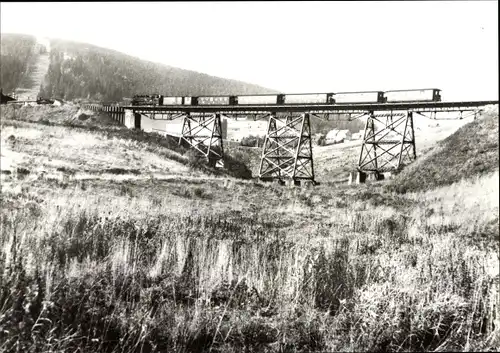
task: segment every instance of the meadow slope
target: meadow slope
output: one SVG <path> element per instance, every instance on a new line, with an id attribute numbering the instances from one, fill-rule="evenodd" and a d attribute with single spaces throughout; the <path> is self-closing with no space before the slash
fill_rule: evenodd
<path id="1" fill-rule="evenodd" d="M 7 352 L 79 351 L 84 352 L 206 352 L 416 351 L 499 351 L 500 345 L 498 226 L 498 167 L 445 186 L 427 185 L 427 189 L 399 194 L 388 189 L 382 181 L 356 186 L 324 184 L 311 188 L 288 188 L 214 173 L 180 162 L 187 156 L 170 148 L 167 142 L 155 142 L 153 135 L 125 132 L 119 127 L 94 127 L 76 123 L 54 124 L 56 111 L 42 112 L 27 111 L 1 116 L 2 160 L 0 262 L 0 350 Z M 485 133 L 484 121 L 469 125 L 478 133 Z M 60 176 L 35 172 L 37 167 L 61 172 Z M 3 158 L 12 158 L 11 173 L 5 173 Z M 112 167 L 122 172 L 103 174 Z"/>
<path id="2" fill-rule="evenodd" d="M 393 190 L 401 192 L 426 190 L 438 186 L 449 185 L 460 180 L 469 178 L 478 175 L 486 174 L 498 169 L 499 163 L 498 134 L 498 110 L 486 112 L 482 118 L 463 126 L 457 131 L 440 142 L 421 158 L 404 170 L 389 186 Z"/>

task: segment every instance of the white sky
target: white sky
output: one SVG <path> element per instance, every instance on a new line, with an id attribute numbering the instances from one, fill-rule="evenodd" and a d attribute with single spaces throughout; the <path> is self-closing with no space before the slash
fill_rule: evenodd
<path id="1" fill-rule="evenodd" d="M 498 99 L 498 1 L 312 2 L 140 2 L 44 3 L 1 3 L 1 33 L 23 33 L 84 42 L 116 50 L 139 58 L 222 77 L 236 79 L 287 92 L 312 92 L 378 90 L 422 88 L 441 88 L 443 100 L 465 100 Z"/>

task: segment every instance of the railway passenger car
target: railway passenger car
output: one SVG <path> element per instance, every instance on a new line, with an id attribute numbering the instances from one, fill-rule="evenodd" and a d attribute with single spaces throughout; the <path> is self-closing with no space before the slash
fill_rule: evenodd
<path id="1" fill-rule="evenodd" d="M 346 92 L 334 93 L 332 98 L 336 104 L 354 104 L 359 103 L 357 104 L 366 103 L 384 103 L 385 101 L 384 96 L 384 92 L 380 91 L 375 91 L 371 92 Z"/>
<path id="2" fill-rule="evenodd" d="M 404 90 L 399 90 L 387 91 L 383 93 L 387 102 L 391 103 L 402 102 L 437 102 L 441 101 L 440 89 L 431 88 L 433 89 L 426 89 Z"/>

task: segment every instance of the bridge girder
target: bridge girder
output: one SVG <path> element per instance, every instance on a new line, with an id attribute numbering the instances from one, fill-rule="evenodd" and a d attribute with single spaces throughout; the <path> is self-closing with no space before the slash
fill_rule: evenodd
<path id="1" fill-rule="evenodd" d="M 469 110 L 488 105 L 498 105 L 498 101 L 468 101 L 464 102 L 419 102 L 397 103 L 344 104 L 303 104 L 275 105 L 268 104 L 258 105 L 184 105 L 158 106 L 125 106 L 124 109 L 130 109 L 142 113 L 155 111 L 156 112 L 171 112 L 184 113 L 188 112 L 192 113 L 197 112 L 225 113 L 234 115 L 241 114 L 267 114 L 272 112 L 277 113 L 304 113 L 323 114 L 327 113 L 350 114 L 367 112 L 372 111 L 394 111 L 407 110 L 423 112 L 444 111 L 461 111 Z"/>

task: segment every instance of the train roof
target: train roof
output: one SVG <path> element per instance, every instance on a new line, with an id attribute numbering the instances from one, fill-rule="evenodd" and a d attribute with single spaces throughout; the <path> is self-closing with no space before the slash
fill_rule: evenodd
<path id="1" fill-rule="evenodd" d="M 281 93 L 279 94 L 292 95 L 310 95 L 327 94 L 331 94 L 332 92 L 312 92 L 307 93 Z"/>
<path id="2" fill-rule="evenodd" d="M 441 89 L 435 88 L 424 88 L 420 89 L 411 89 L 393 90 L 388 90 L 384 92 L 409 92 L 416 91 L 429 90 L 433 90 L 442 91 Z"/>
<path id="3" fill-rule="evenodd" d="M 370 91 L 355 91 L 335 92 L 331 92 L 297 93 L 270 93 L 248 94 L 244 94 L 236 95 L 232 94 L 206 95 L 188 96 L 190 95 L 177 95 L 175 96 L 163 95 L 163 97 L 177 98 L 182 97 L 199 97 L 197 98 L 224 97 L 237 96 L 241 97 L 250 96 L 263 96 L 290 95 L 290 96 L 297 95 L 308 95 L 331 94 L 353 94 L 374 93 L 397 92 L 407 92 L 427 90 L 440 91 L 442 89 L 434 88 L 424 88 L 420 89 L 412 89 L 390 90 L 384 91 L 380 90 L 378 91 L 374 90 Z M 147 97 L 162 96 L 159 94 L 153 94 L 149 95 L 136 95 L 133 97 Z"/>
<path id="4" fill-rule="evenodd" d="M 279 94 L 284 94 L 282 93 L 269 93 L 265 94 L 229 94 L 211 95 L 199 95 L 194 97 L 221 97 L 240 96 L 275 96 Z"/>
<path id="5" fill-rule="evenodd" d="M 369 93 L 382 93 L 385 91 L 350 91 L 348 92 L 336 92 L 333 94 L 352 94 Z"/>

